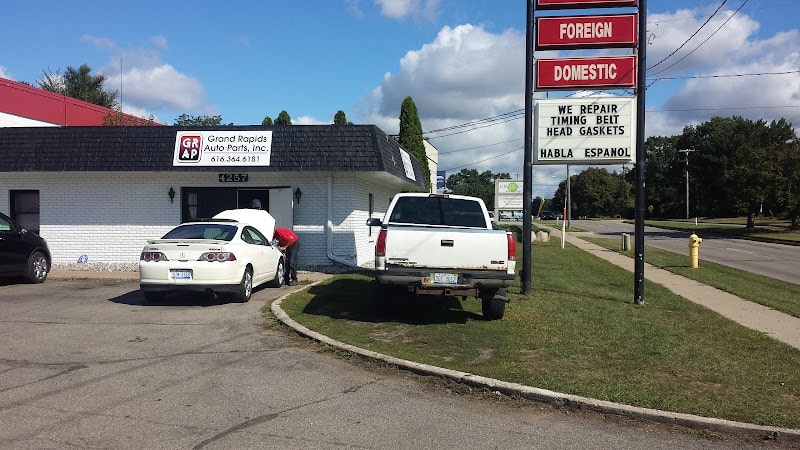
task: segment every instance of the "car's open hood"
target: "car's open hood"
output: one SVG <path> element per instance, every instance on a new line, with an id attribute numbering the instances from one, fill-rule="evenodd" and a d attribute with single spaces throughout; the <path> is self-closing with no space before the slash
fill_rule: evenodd
<path id="1" fill-rule="evenodd" d="M 248 209 L 232 209 L 223 211 L 214 216 L 215 219 L 230 219 L 253 226 L 257 229 L 269 239 L 273 237 L 275 225 L 275 220 L 270 213 L 264 210 Z"/>

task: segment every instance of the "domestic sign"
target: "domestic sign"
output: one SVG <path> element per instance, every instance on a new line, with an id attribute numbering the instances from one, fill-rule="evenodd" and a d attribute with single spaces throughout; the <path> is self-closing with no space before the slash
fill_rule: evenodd
<path id="1" fill-rule="evenodd" d="M 633 7 L 637 6 L 637 0 L 536 0 L 536 9 L 546 10 L 547 9 L 561 9 L 584 8 L 599 8 L 622 7 Z"/>
<path id="2" fill-rule="evenodd" d="M 636 101 L 634 97 L 589 97 L 581 98 L 547 99 L 537 100 L 534 109 L 534 164 L 576 164 L 583 165 L 632 163 L 635 159 L 636 117 Z"/>
<path id="3" fill-rule="evenodd" d="M 635 47 L 637 43 L 637 14 L 632 14 L 619 15 L 550 17 L 538 17 L 536 28 L 536 50 L 597 48 L 610 47 Z"/>
<path id="4" fill-rule="evenodd" d="M 537 90 L 558 89 L 620 89 L 636 87 L 636 56 L 610 56 L 605 57 L 570 58 L 562 59 L 540 59 L 536 61 L 536 81 L 535 86 Z"/>
<path id="5" fill-rule="evenodd" d="M 173 166 L 229 166 L 238 167 L 261 166 L 269 166 L 270 162 L 272 139 L 272 131 L 204 131 L 177 131 L 174 151 Z"/>

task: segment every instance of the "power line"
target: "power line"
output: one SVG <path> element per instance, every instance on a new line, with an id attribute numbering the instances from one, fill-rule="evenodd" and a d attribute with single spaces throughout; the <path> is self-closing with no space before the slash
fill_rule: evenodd
<path id="1" fill-rule="evenodd" d="M 700 32 L 721 9 L 727 2 L 727 0 L 723 0 L 723 1 L 719 6 L 694 33 L 685 41 L 677 48 L 671 53 L 655 64 L 647 68 L 647 70 L 653 69 L 668 59 L 675 54 L 681 49 L 696 35 Z"/>
<path id="2" fill-rule="evenodd" d="M 744 0 L 740 7 L 735 11 L 712 33 L 696 47 L 677 61 L 655 73 L 655 74 L 662 73 L 667 70 L 673 67 L 685 59 L 692 54 L 709 40 L 729 22 L 748 2 L 750 0 Z"/>

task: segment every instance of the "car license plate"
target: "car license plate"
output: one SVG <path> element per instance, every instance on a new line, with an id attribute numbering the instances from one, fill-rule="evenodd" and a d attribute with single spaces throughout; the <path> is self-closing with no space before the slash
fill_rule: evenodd
<path id="1" fill-rule="evenodd" d="M 192 278 L 192 271 L 188 270 L 172 270 L 171 269 L 170 274 L 172 280 L 191 280 Z"/>
<path id="2" fill-rule="evenodd" d="M 433 273 L 433 280 L 434 284 L 453 285 L 458 284 L 458 274 L 454 273 Z"/>

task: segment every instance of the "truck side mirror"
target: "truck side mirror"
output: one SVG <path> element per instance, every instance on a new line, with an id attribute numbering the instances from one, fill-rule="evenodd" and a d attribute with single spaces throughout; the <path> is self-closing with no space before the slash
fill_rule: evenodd
<path id="1" fill-rule="evenodd" d="M 382 224 L 381 219 L 375 218 L 369 218 L 368 220 L 367 218 L 366 225 L 369 226 L 381 226 Z"/>

